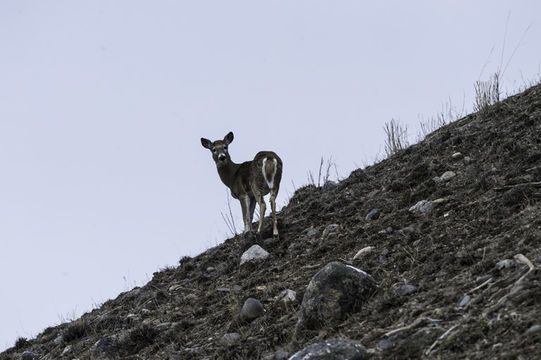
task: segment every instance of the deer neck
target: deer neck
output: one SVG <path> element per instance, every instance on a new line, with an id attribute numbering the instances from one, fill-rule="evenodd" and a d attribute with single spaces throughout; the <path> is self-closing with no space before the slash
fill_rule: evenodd
<path id="1" fill-rule="evenodd" d="M 232 188 L 233 185 L 235 181 L 235 176 L 240 165 L 235 163 L 231 160 L 230 159 L 227 163 L 217 167 L 218 172 L 221 180 L 227 187 Z"/>

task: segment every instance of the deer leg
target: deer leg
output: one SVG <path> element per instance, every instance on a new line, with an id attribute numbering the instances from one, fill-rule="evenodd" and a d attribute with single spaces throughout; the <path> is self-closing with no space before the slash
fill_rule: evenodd
<path id="1" fill-rule="evenodd" d="M 252 223 L 253 222 L 253 218 L 256 204 L 257 204 L 256 198 L 252 196 L 248 199 L 250 199 L 249 216 L 250 228 Z"/>
<path id="2" fill-rule="evenodd" d="M 263 225 L 263 221 L 265 214 L 266 209 L 266 205 L 264 199 L 262 195 L 259 195 L 257 199 L 258 205 L 259 203 L 260 215 L 258 229 L 258 233 L 260 233 Z"/>
<path id="3" fill-rule="evenodd" d="M 276 205 L 275 201 L 276 195 L 274 192 L 271 192 L 270 199 L 271 209 L 273 221 L 273 236 L 277 237 L 278 235 L 277 221 L 276 214 Z"/>
<path id="4" fill-rule="evenodd" d="M 240 198 L 241 205 L 244 224 L 244 233 L 245 233 L 251 230 L 251 223 L 249 219 L 250 213 L 249 215 L 250 203 L 250 199 L 248 195 L 245 195 Z"/>

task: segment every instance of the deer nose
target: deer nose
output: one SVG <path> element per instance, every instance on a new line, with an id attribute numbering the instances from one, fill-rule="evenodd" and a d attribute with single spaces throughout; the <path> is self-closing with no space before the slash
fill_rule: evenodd
<path id="1" fill-rule="evenodd" d="M 223 154 L 220 154 L 218 157 L 218 158 L 220 161 L 224 161 L 226 158 L 227 157 Z"/>

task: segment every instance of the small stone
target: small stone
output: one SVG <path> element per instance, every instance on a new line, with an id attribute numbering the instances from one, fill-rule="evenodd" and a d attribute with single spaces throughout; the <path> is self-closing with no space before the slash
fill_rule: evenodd
<path id="1" fill-rule="evenodd" d="M 458 152 L 456 152 L 452 155 L 452 159 L 456 159 L 454 160 L 461 159 L 463 157 L 462 153 Z"/>
<path id="2" fill-rule="evenodd" d="M 516 264 L 513 260 L 509 259 L 505 259 L 500 261 L 495 265 L 498 270 L 501 270 L 505 268 L 508 268 L 516 266 Z"/>
<path id="3" fill-rule="evenodd" d="M 258 245 L 252 245 L 247 251 L 242 254 L 240 262 L 240 266 L 248 262 L 253 261 L 259 261 L 263 260 L 269 256 L 269 253 L 262 248 Z"/>
<path id="4" fill-rule="evenodd" d="M 468 304 L 471 299 L 472 298 L 468 295 L 465 295 L 462 299 L 459 304 L 459 307 L 462 308 L 466 306 L 466 304 Z"/>
<path id="5" fill-rule="evenodd" d="M 230 288 L 224 287 L 219 287 L 216 289 L 218 292 L 229 293 L 231 291 Z"/>
<path id="6" fill-rule="evenodd" d="M 541 263 L 541 255 L 539 255 L 536 260 L 537 263 Z"/>
<path id="7" fill-rule="evenodd" d="M 488 280 L 492 278 L 492 275 L 488 274 L 481 276 L 476 279 L 476 283 L 480 284 L 483 283 Z"/>
<path id="8" fill-rule="evenodd" d="M 146 315 L 151 313 L 152 312 L 148 309 L 144 308 L 141 310 L 141 313 Z"/>
<path id="9" fill-rule="evenodd" d="M 277 301 L 278 301 L 284 306 L 286 306 L 295 302 L 297 297 L 296 296 L 296 292 L 292 290 L 288 289 L 287 289 L 283 291 L 277 296 Z"/>
<path id="10" fill-rule="evenodd" d="M 529 335 L 537 333 L 541 331 L 541 325 L 537 324 L 534 324 L 536 325 L 532 325 L 526 332 L 526 335 Z"/>
<path id="11" fill-rule="evenodd" d="M 376 208 L 375 208 L 371 210 L 370 210 L 368 214 L 366 215 L 365 220 L 368 221 L 375 220 L 379 218 L 380 214 L 380 210 Z"/>
<path id="12" fill-rule="evenodd" d="M 446 182 L 450 180 L 456 176 L 456 173 L 452 171 L 447 171 L 441 175 L 441 180 Z"/>
<path id="13" fill-rule="evenodd" d="M 24 351 L 22 354 L 21 359 L 24 360 L 35 360 L 39 358 L 40 357 L 36 354 L 30 351 Z"/>
<path id="14" fill-rule="evenodd" d="M 431 211 L 433 207 L 433 203 L 431 201 L 427 200 L 422 200 L 418 202 L 413 206 L 409 208 L 409 212 L 427 213 Z"/>
<path id="15" fill-rule="evenodd" d="M 214 272 L 216 269 L 214 267 L 210 266 L 211 267 L 207 267 L 206 271 L 209 272 Z"/>
<path id="16" fill-rule="evenodd" d="M 378 341 L 377 348 L 379 350 L 384 350 L 391 347 L 393 344 L 390 340 L 386 339 L 384 339 L 379 342 Z"/>
<path id="17" fill-rule="evenodd" d="M 402 285 L 398 287 L 394 290 L 394 294 L 397 296 L 405 296 L 409 295 L 418 291 L 418 289 L 416 286 L 407 284 L 408 285 Z"/>
<path id="18" fill-rule="evenodd" d="M 226 333 L 228 334 L 224 334 L 220 340 L 221 344 L 228 347 L 232 346 L 238 343 L 241 339 L 241 335 L 238 333 Z"/>
<path id="19" fill-rule="evenodd" d="M 163 322 L 165 323 L 161 323 L 157 325 L 156 324 L 156 329 L 160 331 L 165 330 L 171 327 L 171 323 L 169 322 Z"/>
<path id="20" fill-rule="evenodd" d="M 233 284 L 232 291 L 237 292 L 238 292 L 242 291 L 242 287 L 238 285 L 234 285 Z"/>
<path id="21" fill-rule="evenodd" d="M 323 237 L 327 237 L 328 235 L 333 234 L 339 231 L 340 227 L 340 225 L 338 224 L 329 224 L 324 230 L 322 235 Z"/>
<path id="22" fill-rule="evenodd" d="M 353 260 L 357 260 L 366 255 L 369 254 L 375 250 L 375 247 L 373 246 L 367 246 L 367 247 L 360 249 L 353 258 Z"/>
<path id="23" fill-rule="evenodd" d="M 303 232 L 306 237 L 311 238 L 315 237 L 317 234 L 318 232 L 313 226 L 309 228 L 304 230 Z"/>
<path id="24" fill-rule="evenodd" d="M 64 336 L 60 335 L 56 337 L 53 342 L 54 342 L 55 345 L 61 345 L 63 341 L 63 337 Z"/>
<path id="25" fill-rule="evenodd" d="M 436 183 L 441 183 L 443 181 L 439 176 L 435 176 L 432 180 Z"/>
<path id="26" fill-rule="evenodd" d="M 91 350 L 91 359 L 114 359 L 118 358 L 119 354 L 117 338 L 110 336 L 101 339 L 96 342 L 93 346 Z"/>
<path id="27" fill-rule="evenodd" d="M 438 205 L 443 203 L 447 201 L 447 199 L 443 198 L 439 198 L 437 199 L 432 201 L 432 202 L 434 205 Z"/>
<path id="28" fill-rule="evenodd" d="M 250 321 L 264 315 L 265 311 L 263 306 L 259 300 L 252 298 L 248 298 L 245 302 L 241 310 L 240 317 L 241 319 Z"/>
<path id="29" fill-rule="evenodd" d="M 469 164 L 473 161 L 472 160 L 470 156 L 465 156 L 463 159 L 463 160 L 465 164 Z"/>
<path id="30" fill-rule="evenodd" d="M 326 181 L 322 187 L 323 190 L 326 191 L 333 189 L 337 186 L 336 182 L 329 180 L 327 181 Z"/>
<path id="31" fill-rule="evenodd" d="M 65 347 L 61 354 L 61 356 L 64 356 L 72 350 L 72 345 L 69 345 Z"/>
<path id="32" fill-rule="evenodd" d="M 381 190 L 374 190 L 367 195 L 367 199 L 371 199 L 375 197 L 381 193 Z"/>
<path id="33" fill-rule="evenodd" d="M 353 340 L 337 339 L 329 339 L 308 346 L 291 356 L 288 360 L 343 360 L 352 359 L 359 360 L 367 357 L 367 352 L 363 346 L 358 342 Z"/>
<path id="34" fill-rule="evenodd" d="M 284 360 L 288 359 L 289 355 L 289 353 L 285 351 L 281 350 L 277 350 L 272 358 L 272 360 Z"/>
<path id="35" fill-rule="evenodd" d="M 176 284 L 171 286 L 168 289 L 169 292 L 174 292 L 174 291 L 179 289 L 183 286 Z"/>

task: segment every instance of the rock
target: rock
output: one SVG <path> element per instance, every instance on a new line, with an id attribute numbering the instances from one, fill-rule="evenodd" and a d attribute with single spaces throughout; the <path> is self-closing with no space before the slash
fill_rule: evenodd
<path id="1" fill-rule="evenodd" d="M 216 291 L 225 293 L 229 293 L 231 290 L 230 288 L 224 287 L 218 287 L 216 290 Z"/>
<path id="2" fill-rule="evenodd" d="M 24 351 L 21 356 L 21 359 L 24 360 L 35 360 L 39 358 L 39 355 L 36 354 L 30 351 Z"/>
<path id="3" fill-rule="evenodd" d="M 530 335 L 535 334 L 541 332 L 541 325 L 537 324 L 533 324 L 526 332 L 526 335 Z"/>
<path id="4" fill-rule="evenodd" d="M 292 290 L 288 289 L 286 289 L 279 294 L 276 299 L 281 305 L 286 307 L 295 302 L 297 297 L 296 296 L 296 292 Z"/>
<path id="5" fill-rule="evenodd" d="M 452 155 L 452 159 L 457 160 L 462 158 L 463 157 L 462 153 L 458 152 L 456 152 Z"/>
<path id="6" fill-rule="evenodd" d="M 468 304 L 471 299 L 472 298 L 468 295 L 465 295 L 460 302 L 459 305 L 460 308 L 464 307 Z"/>
<path id="7" fill-rule="evenodd" d="M 238 333 L 225 333 L 220 340 L 221 344 L 228 347 L 233 346 L 239 343 L 241 339 L 241 335 Z"/>
<path id="8" fill-rule="evenodd" d="M 242 308 L 240 313 L 240 317 L 242 320 L 249 321 L 253 320 L 259 317 L 264 315 L 265 311 L 264 307 L 259 300 L 252 298 L 248 298 L 245 302 Z"/>
<path id="9" fill-rule="evenodd" d="M 328 340 L 325 340 L 308 346 L 293 355 L 289 360 L 359 360 L 367 358 L 368 355 L 364 347 L 358 342 L 353 340 L 335 339 Z"/>
<path id="10" fill-rule="evenodd" d="M 375 197 L 381 193 L 381 190 L 374 190 L 367 195 L 367 199 L 371 199 Z"/>
<path id="11" fill-rule="evenodd" d="M 375 208 L 371 210 L 370 210 L 368 214 L 366 215 L 365 220 L 368 221 L 375 220 L 379 218 L 380 214 L 380 210 L 376 208 Z"/>
<path id="12" fill-rule="evenodd" d="M 272 358 L 272 360 L 284 360 L 288 359 L 289 355 L 289 353 L 285 351 L 281 350 L 277 350 L 274 354 Z"/>
<path id="13" fill-rule="evenodd" d="M 340 225 L 338 224 L 329 224 L 324 230 L 322 235 L 324 238 L 339 231 L 340 227 Z"/>
<path id="14" fill-rule="evenodd" d="M 440 176 L 441 180 L 445 182 L 449 181 L 456 176 L 456 173 L 452 171 L 447 171 Z"/>
<path id="15" fill-rule="evenodd" d="M 409 208 L 409 211 L 415 213 L 427 213 L 431 211 L 433 207 L 433 203 L 431 201 L 427 200 L 422 200 L 418 202 L 413 206 Z"/>
<path id="16" fill-rule="evenodd" d="M 69 353 L 72 349 L 72 345 L 67 345 L 69 346 L 66 346 L 63 350 L 61 354 L 61 356 L 64 356 Z"/>
<path id="17" fill-rule="evenodd" d="M 386 339 L 382 339 L 384 340 L 379 341 L 377 345 L 377 349 L 380 350 L 384 350 L 393 346 L 393 344 L 390 340 Z"/>
<path id="18" fill-rule="evenodd" d="M 270 254 L 258 245 L 253 245 L 246 251 L 242 254 L 240 262 L 240 266 L 248 262 L 253 261 L 260 261 L 268 257 L 269 255 Z"/>
<path id="19" fill-rule="evenodd" d="M 488 280 L 492 278 L 492 275 L 488 274 L 481 276 L 476 279 L 476 283 L 480 284 L 483 283 Z"/>
<path id="20" fill-rule="evenodd" d="M 463 162 L 466 164 L 470 164 L 472 161 L 471 157 L 470 156 L 466 156 L 463 158 Z"/>
<path id="21" fill-rule="evenodd" d="M 402 285 L 396 288 L 393 292 L 395 296 L 399 296 L 400 297 L 409 295 L 418 291 L 418 289 L 416 286 L 407 284 L 408 285 Z"/>
<path id="22" fill-rule="evenodd" d="M 357 260 L 368 254 L 369 254 L 375 250 L 375 247 L 373 246 L 368 246 L 366 247 L 361 249 L 357 252 L 353 258 L 353 260 Z"/>
<path id="23" fill-rule="evenodd" d="M 237 292 L 238 292 L 242 291 L 242 287 L 238 285 L 234 285 L 233 284 L 232 291 Z"/>
<path id="24" fill-rule="evenodd" d="M 437 184 L 442 182 L 443 180 L 438 176 L 434 176 L 432 180 L 436 183 L 437 183 Z"/>
<path id="25" fill-rule="evenodd" d="M 177 290 L 182 288 L 182 286 L 178 284 L 177 284 L 170 286 L 168 289 L 169 292 L 173 292 Z"/>
<path id="26" fill-rule="evenodd" d="M 157 325 L 156 326 L 156 330 L 161 331 L 169 329 L 171 327 L 171 323 L 169 322 L 163 322 L 165 323 L 161 323 Z"/>
<path id="27" fill-rule="evenodd" d="M 536 260 L 537 263 L 541 263 L 541 255 L 539 255 Z"/>
<path id="28" fill-rule="evenodd" d="M 101 339 L 97 341 L 91 349 L 91 359 L 100 360 L 107 360 L 118 359 L 120 356 L 118 348 L 118 342 L 115 337 L 106 337 Z"/>
<path id="29" fill-rule="evenodd" d="M 326 181 L 322 187 L 323 190 L 326 191 L 333 189 L 337 186 L 336 182 L 329 180 L 327 181 Z"/>
<path id="30" fill-rule="evenodd" d="M 216 270 L 214 267 L 210 266 L 209 268 L 208 266 L 206 270 L 208 273 L 213 272 Z"/>
<path id="31" fill-rule="evenodd" d="M 57 345 L 61 345 L 63 341 L 63 335 L 61 335 L 57 336 L 54 340 L 54 344 Z"/>
<path id="32" fill-rule="evenodd" d="M 498 270 L 501 270 L 505 268 L 515 267 L 516 265 L 516 264 L 513 260 L 509 259 L 505 259 L 500 261 L 495 265 Z"/>
<path id="33" fill-rule="evenodd" d="M 304 231 L 306 237 L 311 238 L 315 237 L 317 234 L 318 232 L 313 226 L 305 230 Z"/>
<path id="34" fill-rule="evenodd" d="M 315 329 L 333 322 L 344 319 L 349 314 L 358 311 L 369 297 L 375 290 L 377 286 L 375 280 L 365 272 L 354 267 L 337 262 L 331 262 L 316 273 L 311 280 L 304 294 L 299 314 L 299 319 L 297 325 L 297 330 L 304 328 Z"/>

